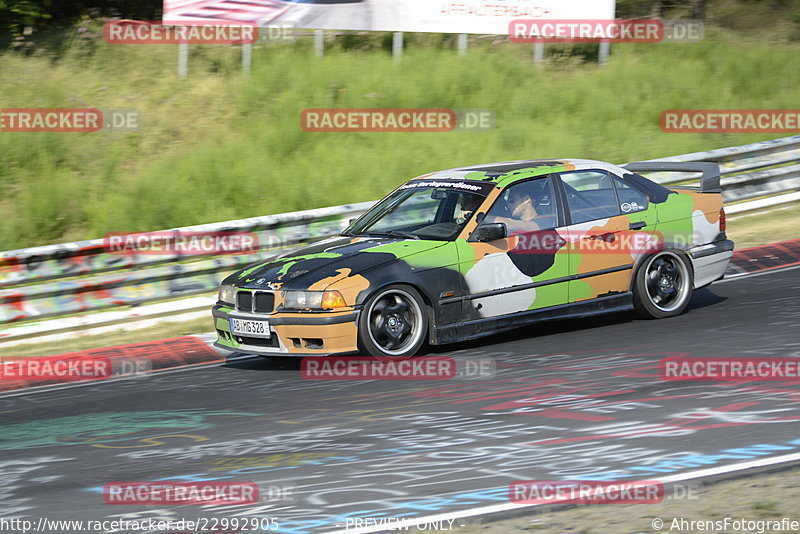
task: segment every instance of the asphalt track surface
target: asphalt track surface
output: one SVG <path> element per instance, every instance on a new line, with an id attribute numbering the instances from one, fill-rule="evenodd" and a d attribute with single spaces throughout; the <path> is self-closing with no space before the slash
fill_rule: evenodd
<path id="1" fill-rule="evenodd" d="M 662 382 L 658 362 L 666 356 L 713 357 L 800 357 L 800 271 L 797 267 L 727 280 L 696 292 L 688 311 L 679 317 L 657 321 L 638 320 L 628 313 L 552 323 L 439 350 L 436 355 L 496 362 L 496 377 L 434 381 L 312 381 L 301 378 L 298 362 L 255 359 L 157 373 L 138 378 L 0 395 L 0 517 L 89 520 L 131 518 L 177 519 L 267 517 L 276 519 L 277 532 L 327 532 L 345 528 L 348 518 L 420 518 L 508 503 L 507 487 L 513 480 L 652 480 L 722 466 L 800 452 L 800 382 Z M 262 490 L 291 487 L 295 493 L 254 505 L 105 505 L 101 488 L 110 481 L 185 481 L 256 482 Z"/>

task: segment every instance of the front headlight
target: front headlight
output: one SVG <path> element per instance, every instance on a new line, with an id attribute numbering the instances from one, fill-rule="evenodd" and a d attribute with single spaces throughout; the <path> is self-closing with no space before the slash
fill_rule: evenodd
<path id="1" fill-rule="evenodd" d="M 231 285 L 222 284 L 220 287 L 218 297 L 219 302 L 231 306 L 235 306 L 236 292 L 237 288 Z"/>
<path id="2" fill-rule="evenodd" d="M 288 291 L 285 296 L 284 303 L 284 308 L 293 309 L 312 309 L 316 310 L 323 309 L 330 309 L 346 307 L 344 299 L 338 291 L 313 292 L 305 291 Z"/>

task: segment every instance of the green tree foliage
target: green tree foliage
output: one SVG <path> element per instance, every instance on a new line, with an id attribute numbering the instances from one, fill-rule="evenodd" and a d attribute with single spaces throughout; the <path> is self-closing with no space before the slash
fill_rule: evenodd
<path id="1" fill-rule="evenodd" d="M 41 29 L 53 24 L 69 24 L 81 16 L 89 14 L 95 14 L 101 16 L 117 16 L 125 18 L 133 18 L 149 20 L 160 16 L 163 3 L 162 0 L 0 0 L 0 30 L 6 30 L 17 35 L 21 34 L 25 28 Z"/>
<path id="2" fill-rule="evenodd" d="M 700 19 L 704 19 L 708 5 L 708 0 L 617 0 L 617 16 L 620 18 L 629 18 L 679 16 L 683 18 Z"/>
<path id="3" fill-rule="evenodd" d="M 22 32 L 22 28 L 27 27 L 51 18 L 50 14 L 40 1 L 34 0 L 0 0 L 0 27 L 8 29 L 14 34 L 18 35 Z"/>

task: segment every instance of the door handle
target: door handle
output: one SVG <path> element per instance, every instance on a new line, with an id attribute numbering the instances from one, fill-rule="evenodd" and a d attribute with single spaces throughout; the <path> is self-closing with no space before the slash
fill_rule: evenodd
<path id="1" fill-rule="evenodd" d="M 612 243 L 616 241 L 616 236 L 614 232 L 609 232 L 604 234 L 595 234 L 588 236 L 583 239 L 588 240 L 599 240 L 607 242 Z"/>
<path id="2" fill-rule="evenodd" d="M 630 223 L 629 228 L 631 230 L 639 230 L 645 228 L 647 225 L 647 223 L 643 221 L 638 221 L 640 222 L 634 222 Z"/>

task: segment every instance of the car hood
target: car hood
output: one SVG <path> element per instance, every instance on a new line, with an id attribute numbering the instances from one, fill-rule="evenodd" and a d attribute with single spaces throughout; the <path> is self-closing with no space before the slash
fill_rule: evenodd
<path id="1" fill-rule="evenodd" d="M 380 237 L 334 237 L 297 249 L 249 266 L 226 278 L 223 283 L 251 289 L 294 290 L 312 289 L 321 290 L 338 280 L 398 260 L 443 246 L 447 242 Z"/>

